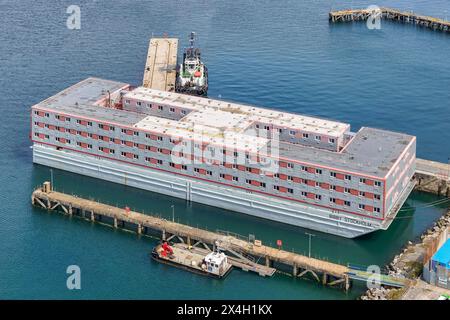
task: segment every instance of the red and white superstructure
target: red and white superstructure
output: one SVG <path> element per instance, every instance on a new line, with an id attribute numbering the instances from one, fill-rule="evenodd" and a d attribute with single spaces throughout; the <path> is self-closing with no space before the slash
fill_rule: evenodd
<path id="1" fill-rule="evenodd" d="M 415 170 L 416 139 L 411 135 L 364 127 L 355 133 L 350 131 L 349 124 L 217 100 L 149 89 L 143 87 L 133 88 L 128 84 L 90 77 L 32 107 L 33 162 L 45 165 L 206 204 L 281 222 L 347 237 L 353 237 L 388 227 L 414 186 L 412 178 Z"/>

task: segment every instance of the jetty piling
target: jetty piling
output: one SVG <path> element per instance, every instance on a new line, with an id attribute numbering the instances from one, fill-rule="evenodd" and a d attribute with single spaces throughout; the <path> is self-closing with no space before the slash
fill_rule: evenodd
<path id="1" fill-rule="evenodd" d="M 329 14 L 329 21 L 333 23 L 341 22 L 364 21 L 372 17 L 377 17 L 388 20 L 397 21 L 405 23 L 409 23 L 445 32 L 450 32 L 450 22 L 442 19 L 421 15 L 411 12 L 407 12 L 385 7 L 382 7 L 378 9 L 354 9 L 335 11 L 331 11 Z"/>

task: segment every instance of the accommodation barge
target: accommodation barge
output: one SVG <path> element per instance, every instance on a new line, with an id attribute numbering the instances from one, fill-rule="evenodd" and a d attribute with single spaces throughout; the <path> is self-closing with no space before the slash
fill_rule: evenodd
<path id="1" fill-rule="evenodd" d="M 88 78 L 33 106 L 31 112 L 31 134 L 33 145 L 33 161 L 39 164 L 152 191 L 192 201 L 293 225 L 351 238 L 382 229 L 387 229 L 414 186 L 413 174 L 415 170 L 416 138 L 406 134 L 365 127 L 351 133 L 349 124 L 224 101 L 141 87 L 135 88 L 125 83 L 95 78 Z"/>

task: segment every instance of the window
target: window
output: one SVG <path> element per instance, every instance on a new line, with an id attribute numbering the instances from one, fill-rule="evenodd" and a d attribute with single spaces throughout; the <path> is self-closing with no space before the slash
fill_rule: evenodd
<path id="1" fill-rule="evenodd" d="M 316 201 L 317 200 L 321 200 L 322 198 L 322 196 L 317 194 L 315 196 Z"/>
<path id="2" fill-rule="evenodd" d="M 308 195 L 308 193 L 304 191 L 302 191 L 301 194 L 302 196 L 307 197 Z"/>
<path id="3" fill-rule="evenodd" d="M 336 190 L 336 186 L 334 185 L 330 185 L 330 190 Z"/>
<path id="4" fill-rule="evenodd" d="M 199 173 L 199 168 L 194 168 L 194 172 Z"/>
<path id="5" fill-rule="evenodd" d="M 133 158 L 135 159 L 139 159 L 139 156 L 137 154 L 133 154 Z"/>
<path id="6" fill-rule="evenodd" d="M 380 213 L 380 208 L 378 207 L 374 207 L 373 211 L 377 213 Z"/>
<path id="7" fill-rule="evenodd" d="M 289 133 L 290 135 L 295 136 L 296 132 L 294 130 L 290 130 Z"/>
<path id="8" fill-rule="evenodd" d="M 287 188 L 287 192 L 293 194 L 293 189 L 291 188 Z"/>
<path id="9" fill-rule="evenodd" d="M 315 170 L 316 174 L 322 174 L 322 170 L 321 169 L 317 169 Z"/>
<path id="10" fill-rule="evenodd" d="M 138 101 L 136 103 L 137 106 L 141 106 L 142 104 L 142 102 Z"/>
<path id="11" fill-rule="evenodd" d="M 293 163 L 289 163 L 288 161 L 287 166 L 288 168 L 293 169 L 294 168 L 294 164 Z"/>
<path id="12" fill-rule="evenodd" d="M 374 199 L 378 200 L 382 199 L 381 198 L 379 194 L 374 194 Z"/>
<path id="13" fill-rule="evenodd" d="M 133 134 L 135 136 L 139 136 L 139 132 L 138 131 L 134 131 Z"/>
<path id="14" fill-rule="evenodd" d="M 159 105 L 158 108 L 159 111 L 162 111 L 163 110 L 163 106 Z"/>
<path id="15" fill-rule="evenodd" d="M 220 175 L 220 178 L 225 178 L 225 174 L 224 173 L 220 173 L 219 177 Z"/>
<path id="16" fill-rule="evenodd" d="M 126 99 L 128 100 L 125 100 L 125 104 L 128 104 L 126 105 L 130 104 L 130 100 Z"/>
<path id="17" fill-rule="evenodd" d="M 252 170 L 252 168 L 250 167 L 246 167 L 246 171 L 249 172 L 253 171 Z"/>
<path id="18" fill-rule="evenodd" d="M 315 185 L 317 187 L 321 186 L 320 185 L 320 182 L 317 182 L 316 180 Z"/>
<path id="19" fill-rule="evenodd" d="M 301 167 L 302 171 L 307 171 L 308 169 L 308 167 L 304 166 Z"/>
<path id="20" fill-rule="evenodd" d="M 350 189 L 348 188 L 344 188 L 344 193 L 350 193 Z"/>
<path id="21" fill-rule="evenodd" d="M 345 180 L 351 181 L 351 176 L 349 175 L 345 175 L 344 179 L 345 177 Z"/>
<path id="22" fill-rule="evenodd" d="M 237 182 L 239 180 L 238 177 L 234 176 L 233 175 L 232 180 Z"/>
<path id="23" fill-rule="evenodd" d="M 365 178 L 361 178 L 359 179 L 360 183 L 366 183 L 366 179 Z"/>
<path id="24" fill-rule="evenodd" d="M 92 122 L 88 121 L 87 124 L 88 126 L 92 126 L 93 125 Z"/>
<path id="25" fill-rule="evenodd" d="M 336 198 L 330 198 L 329 200 L 331 201 L 329 202 L 336 203 Z"/>
<path id="26" fill-rule="evenodd" d="M 329 140 L 328 140 L 330 144 L 334 144 L 335 143 L 335 139 L 333 138 L 329 138 Z"/>
<path id="27" fill-rule="evenodd" d="M 186 115 L 186 110 L 181 110 L 181 114 L 184 115 Z"/>
<path id="28" fill-rule="evenodd" d="M 359 196 L 365 196 L 365 192 L 363 191 L 359 191 Z"/>
<path id="29" fill-rule="evenodd" d="M 293 177 L 291 176 L 287 176 L 287 180 L 290 181 L 294 180 L 293 179 Z"/>
<path id="30" fill-rule="evenodd" d="M 279 186 L 278 185 L 274 185 L 273 188 L 273 189 L 278 191 L 279 190 Z"/>
<path id="31" fill-rule="evenodd" d="M 212 176 L 212 171 L 208 170 L 207 169 L 206 174 Z"/>
<path id="32" fill-rule="evenodd" d="M 381 182 L 379 181 L 375 181 L 374 184 L 375 186 L 380 187 L 381 186 Z"/>
<path id="33" fill-rule="evenodd" d="M 182 165 L 181 168 L 183 170 L 187 170 L 187 166 L 186 165 Z"/>
<path id="34" fill-rule="evenodd" d="M 163 141 L 163 137 L 162 136 L 158 136 L 157 139 L 159 141 Z"/>
<path id="35" fill-rule="evenodd" d="M 321 136 L 317 136 L 316 134 L 315 139 L 316 141 L 320 142 L 321 140 Z"/>
<path id="36" fill-rule="evenodd" d="M 152 108 L 152 104 L 151 103 L 147 103 L 146 106 L 151 109 Z"/>
<path id="37" fill-rule="evenodd" d="M 158 158 L 157 163 L 158 165 L 162 165 L 163 163 L 163 161 L 159 159 Z"/>
<path id="38" fill-rule="evenodd" d="M 344 205 L 347 206 L 351 206 L 351 202 L 349 201 L 344 201 Z"/>
<path id="39" fill-rule="evenodd" d="M 170 107 L 169 111 L 172 113 L 176 112 L 175 111 L 175 108 L 171 107 Z"/>
<path id="40" fill-rule="evenodd" d="M 261 187 L 266 188 L 266 183 L 265 182 L 261 182 L 260 185 Z"/>
<path id="41" fill-rule="evenodd" d="M 365 209 L 365 205 L 364 204 L 360 204 L 358 205 L 359 209 Z"/>
<path id="42" fill-rule="evenodd" d="M 309 134 L 307 133 L 303 133 L 302 136 L 303 138 L 308 139 L 309 138 Z"/>
<path id="43" fill-rule="evenodd" d="M 336 172 L 330 172 L 330 176 L 336 178 Z"/>
<path id="44" fill-rule="evenodd" d="M 246 184 L 251 184 L 252 181 L 250 179 L 246 179 Z"/>
<path id="45" fill-rule="evenodd" d="M 238 152 L 235 151 L 234 153 L 234 157 L 238 157 L 239 156 Z"/>
<path id="46" fill-rule="evenodd" d="M 126 133 L 126 129 L 122 128 L 121 131 L 121 133 Z"/>

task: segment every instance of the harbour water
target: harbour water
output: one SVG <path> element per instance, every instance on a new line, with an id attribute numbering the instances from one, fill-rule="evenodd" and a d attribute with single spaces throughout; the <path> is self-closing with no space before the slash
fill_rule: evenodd
<path id="1" fill-rule="evenodd" d="M 55 298 L 158 299 L 197 298 L 355 299 L 365 288 L 357 284 L 349 293 L 322 287 L 314 282 L 279 275 L 267 280 L 235 269 L 225 281 L 213 280 L 155 263 L 148 256 L 156 240 L 35 209 L 30 206 L 30 194 L 34 187 L 51 176 L 48 168 L 32 164 L 29 134 L 29 106 L 90 75 L 137 84 L 141 83 L 149 36 L 166 32 L 181 39 L 181 47 L 187 44 L 187 35 L 192 30 L 197 31 L 210 78 L 209 96 L 349 122 L 355 130 L 362 126 L 379 127 L 417 135 L 417 157 L 447 162 L 450 155 L 450 65 L 448 59 L 450 43 L 448 34 L 382 20 L 381 30 L 369 30 L 364 23 L 329 25 L 327 11 L 348 7 L 389 6 L 444 18 L 450 8 L 447 0 L 417 1 L 412 4 L 405 1 L 315 1 L 192 1 L 187 8 L 183 1 L 81 1 L 81 30 L 69 30 L 66 26 L 66 9 L 72 2 L 63 0 L 51 6 L 44 0 L 14 2 L 0 0 L 0 106 L 2 113 L 0 138 L 0 298 Z M 307 254 L 308 242 L 305 230 L 198 204 L 187 205 L 184 201 L 64 172 L 54 170 L 55 187 L 59 190 L 171 218 L 171 205 L 175 205 L 175 218 L 182 222 L 212 230 L 221 229 L 245 235 L 252 234 L 272 246 L 281 238 L 284 248 Z M 386 265 L 407 241 L 420 235 L 443 211 L 444 207 L 428 205 L 439 198 L 414 192 L 389 230 L 350 240 L 315 232 L 312 241 L 312 255 L 341 263 Z M 68 265 L 79 265 L 82 273 L 82 289 L 70 291 L 66 287 Z"/>

